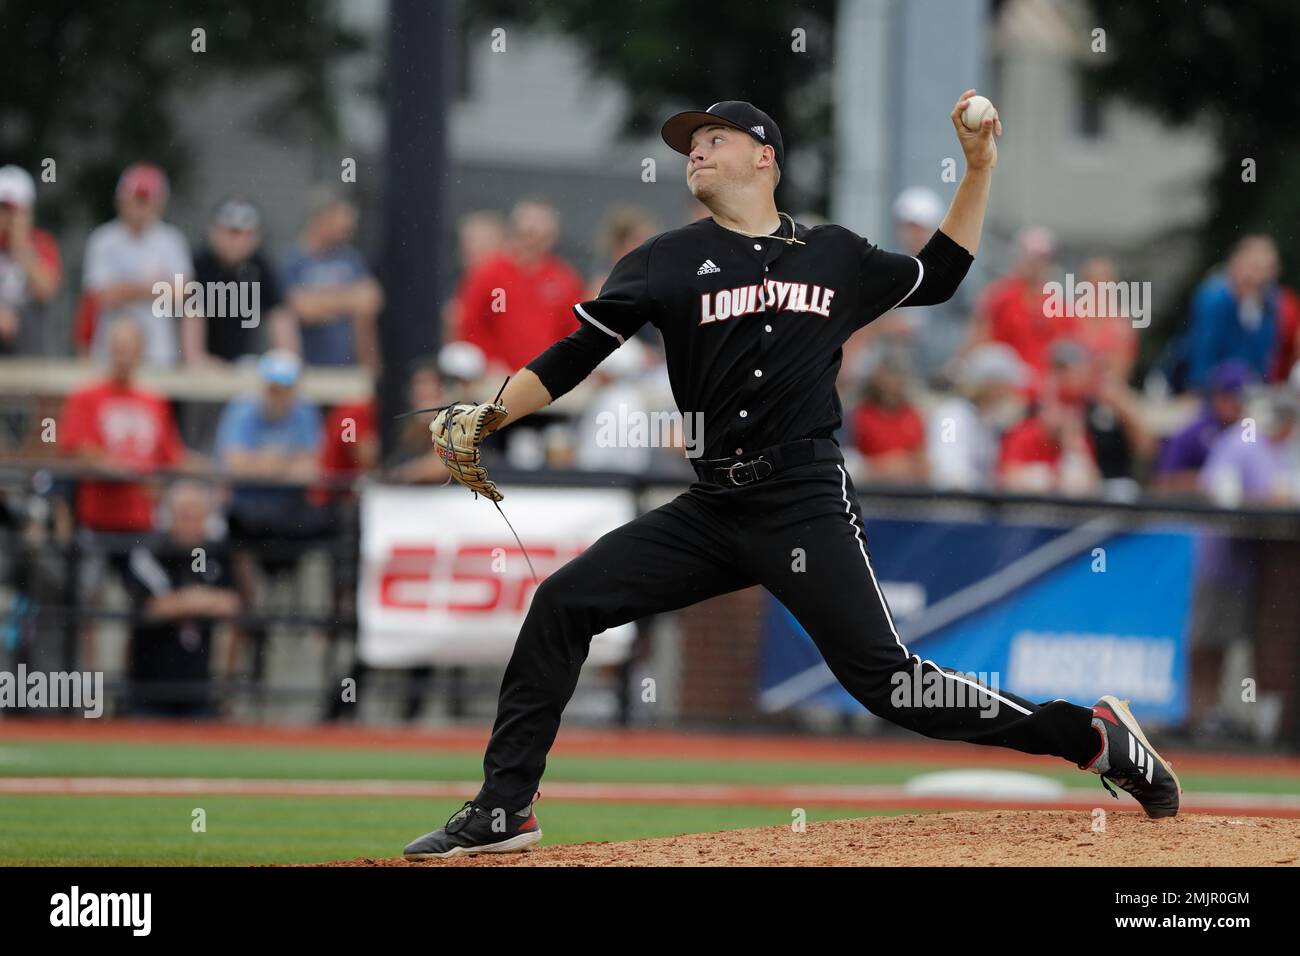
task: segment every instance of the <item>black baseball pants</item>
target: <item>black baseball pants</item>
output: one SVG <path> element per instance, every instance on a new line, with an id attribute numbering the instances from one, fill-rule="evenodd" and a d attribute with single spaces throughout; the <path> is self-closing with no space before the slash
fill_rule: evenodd
<path id="1" fill-rule="evenodd" d="M 785 470 L 745 487 L 729 488 L 697 482 L 674 500 L 601 537 L 585 552 L 547 578 L 537 589 L 503 678 L 496 721 L 484 758 L 485 783 L 476 799 L 481 805 L 515 811 L 531 803 L 566 706 L 574 691 L 594 633 L 758 583 L 766 587 L 807 630 L 837 680 L 872 713 L 929 737 L 1005 747 L 1033 754 L 1057 755 L 1080 765 L 1092 760 L 1100 747 L 1089 709 L 1060 700 L 1037 704 L 995 687 L 989 688 L 910 653 L 899 638 L 870 561 L 861 514 L 851 482 L 840 461 L 819 461 Z"/>

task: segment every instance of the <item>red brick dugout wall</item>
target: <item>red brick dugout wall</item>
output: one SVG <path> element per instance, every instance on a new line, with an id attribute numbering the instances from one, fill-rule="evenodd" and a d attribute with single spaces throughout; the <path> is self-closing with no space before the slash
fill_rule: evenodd
<path id="1" fill-rule="evenodd" d="M 685 721 L 718 722 L 755 719 L 758 715 L 756 703 L 761 636 L 762 589 L 755 587 L 714 598 L 679 612 L 681 679 L 680 718 Z"/>

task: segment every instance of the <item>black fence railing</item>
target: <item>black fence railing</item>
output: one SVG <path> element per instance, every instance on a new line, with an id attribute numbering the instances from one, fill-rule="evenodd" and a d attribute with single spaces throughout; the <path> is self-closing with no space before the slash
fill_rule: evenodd
<path id="1" fill-rule="evenodd" d="M 147 619 L 140 608 L 105 607 L 88 598 L 83 577 L 91 564 L 120 560 L 142 541 L 141 535 L 93 532 L 77 525 L 72 490 L 87 470 L 56 463 L 0 465 L 0 657 L 20 661 L 25 640 L 40 640 L 47 665 L 74 672 L 83 669 L 84 630 L 91 624 L 112 623 L 134 627 Z M 358 631 L 357 602 L 360 534 L 357 481 L 318 481 L 311 485 L 329 492 L 328 516 L 319 533 L 301 539 L 230 541 L 222 547 L 258 561 L 294 565 L 309 553 L 324 561 L 326 584 L 307 605 L 280 606 L 252 601 L 226 622 L 246 636 L 244 667 L 237 673 L 215 674 L 205 689 L 156 688 L 178 697 L 200 693 L 221 700 L 241 698 L 259 712 L 268 701 L 266 661 L 272 633 L 278 641 L 293 633 L 323 637 L 326 646 L 318 676 L 298 675 L 295 684 L 273 688 L 276 701 L 324 699 L 343 674 L 367 674 L 355 661 L 341 665 L 340 657 L 354 655 Z M 956 518 L 979 521 L 1014 521 L 1071 526 L 1103 518 L 1119 531 L 1179 521 L 1223 535 L 1266 543 L 1273 560 L 1285 560 L 1300 543 L 1300 509 L 1251 506 L 1228 510 L 1203 500 L 1147 495 L 1136 501 L 1050 497 L 992 492 L 957 492 L 860 482 L 857 489 L 865 512 L 870 517 Z M 635 495 L 642 511 L 683 489 L 683 484 L 620 473 L 529 472 L 497 467 L 493 475 L 509 496 L 509 488 L 534 486 L 622 488 Z M 397 681 L 396 696 L 410 702 L 420 688 L 437 688 L 455 714 L 465 714 L 475 698 L 493 692 L 500 675 L 474 675 L 469 668 L 415 668 Z M 1300 700 L 1300 631 L 1288 633 L 1297 615 L 1272 609 L 1273 645 L 1285 645 L 1295 670 L 1293 703 Z M 132 684 L 124 673 L 106 679 L 109 694 L 128 695 Z M 613 679 L 624 701 L 618 712 L 626 720 L 628 667 L 624 666 Z M 196 475 L 158 472 L 140 480 L 160 486 Z M 1292 741 L 1300 749 L 1300 719 L 1290 718 Z M 232 486 L 220 478 L 210 480 L 220 497 Z M 267 482 L 266 487 L 303 487 L 291 483 Z M 389 680 L 369 673 L 371 681 Z"/>

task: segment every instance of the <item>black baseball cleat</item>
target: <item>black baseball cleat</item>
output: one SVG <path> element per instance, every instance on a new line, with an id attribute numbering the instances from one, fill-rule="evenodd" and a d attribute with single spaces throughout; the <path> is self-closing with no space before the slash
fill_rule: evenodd
<path id="1" fill-rule="evenodd" d="M 542 833 L 531 804 L 516 812 L 495 811 L 474 801 L 467 801 L 459 811 L 451 817 L 443 828 L 424 835 L 408 844 L 404 850 L 404 857 L 409 860 L 438 859 L 482 853 L 509 853 L 526 851 L 541 841 Z"/>
<path id="2" fill-rule="evenodd" d="M 1128 706 L 1129 702 L 1106 694 L 1092 708 L 1092 725 L 1099 733 L 1101 740 L 1099 752 L 1090 762 L 1079 767 L 1100 774 L 1103 786 L 1118 800 L 1118 794 L 1109 786 L 1108 780 L 1130 793 L 1141 805 L 1150 818 L 1174 817 L 1179 811 L 1181 786 L 1172 768 L 1150 744 Z"/>

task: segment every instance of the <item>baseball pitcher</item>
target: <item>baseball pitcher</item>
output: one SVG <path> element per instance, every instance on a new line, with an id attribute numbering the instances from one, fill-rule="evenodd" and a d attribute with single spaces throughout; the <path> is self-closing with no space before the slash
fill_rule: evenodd
<path id="1" fill-rule="evenodd" d="M 448 407 L 432 423 L 433 440 L 458 481 L 495 501 L 502 497 L 478 459 L 482 439 L 567 393 L 648 321 L 662 333 L 673 394 L 682 414 L 703 414 L 704 454 L 692 462 L 699 479 L 674 500 L 605 535 L 538 586 L 505 673 L 480 791 L 443 827 L 407 845 L 407 859 L 525 850 L 542 839 L 533 806 L 544 767 L 593 635 L 616 626 L 757 584 L 766 587 L 805 627 L 838 681 L 872 713 L 924 735 L 1063 758 L 1132 794 L 1152 818 L 1176 815 L 1182 790 L 1171 767 L 1151 746 L 1125 702 L 1106 695 L 1090 709 L 1060 699 L 1037 703 L 983 684 L 912 653 L 901 640 L 873 568 L 859 505 L 834 435 L 842 420 L 835 384 L 844 344 L 855 331 L 893 308 L 939 304 L 953 295 L 977 253 L 1002 124 L 994 112 L 971 130 L 961 120 L 975 90 L 966 91 L 950 114 L 967 165 L 944 221 L 916 257 L 892 254 L 839 225 L 804 226 L 776 208 L 774 192 L 785 163 L 782 135 L 771 117 L 747 102 L 727 101 L 669 117 L 661 129 L 668 146 L 687 156 L 686 186 L 713 215 L 651 238 L 618 262 L 597 298 L 573 306 L 580 327 L 527 363 L 493 403 Z M 803 549 L 806 565 L 791 561 L 794 549 Z"/>

